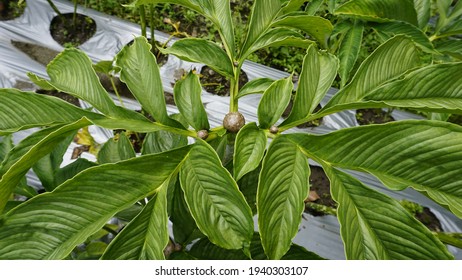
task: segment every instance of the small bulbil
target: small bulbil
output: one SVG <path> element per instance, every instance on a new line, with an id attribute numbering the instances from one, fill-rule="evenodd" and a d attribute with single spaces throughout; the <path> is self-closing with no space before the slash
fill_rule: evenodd
<path id="1" fill-rule="evenodd" d="M 279 132 L 279 128 L 277 126 L 273 125 L 274 126 L 271 126 L 269 130 L 271 132 L 269 133 L 276 134 Z"/>
<path id="2" fill-rule="evenodd" d="M 223 125 L 226 130 L 232 133 L 237 133 L 245 124 L 245 119 L 243 115 L 241 113 L 237 112 L 229 112 L 225 117 L 223 121 Z"/>
<path id="3" fill-rule="evenodd" d="M 207 130 L 201 130 L 197 132 L 197 137 L 203 140 L 206 140 L 208 138 L 209 134 Z"/>

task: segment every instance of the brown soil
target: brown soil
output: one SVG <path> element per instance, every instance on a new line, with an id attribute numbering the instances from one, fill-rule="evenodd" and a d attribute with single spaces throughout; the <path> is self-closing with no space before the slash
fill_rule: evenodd
<path id="1" fill-rule="evenodd" d="M 17 41 L 12 40 L 11 42 L 13 46 L 14 46 L 20 50 L 25 53 L 32 59 L 36 61 L 45 66 L 49 64 L 59 53 L 60 52 L 39 45 L 33 44 Z"/>
<path id="2" fill-rule="evenodd" d="M 380 124 L 390 122 L 395 120 L 391 115 L 389 110 L 388 112 L 383 110 L 379 108 L 375 108 L 373 109 L 358 109 L 356 112 L 356 118 L 359 124 L 361 125 L 376 124 Z"/>
<path id="3" fill-rule="evenodd" d="M 23 4 L 19 5 L 18 4 L 19 0 L 0 0 L 0 21 L 5 21 L 14 19 L 22 15 L 26 6 L 26 2 L 24 0 Z"/>
<path id="4" fill-rule="evenodd" d="M 76 14 L 76 23 L 74 27 L 73 20 L 73 13 L 66 13 L 61 16 L 55 16 L 52 20 L 50 26 L 50 32 L 55 41 L 64 46 L 69 44 L 76 47 L 82 44 L 92 37 L 96 31 L 96 24 L 94 20 L 87 16 L 80 14 Z"/>
<path id="5" fill-rule="evenodd" d="M 432 214 L 430 209 L 426 207 L 424 207 L 422 213 L 417 213 L 415 216 L 419 221 L 423 223 L 426 227 L 433 231 L 438 232 L 443 232 L 442 227 L 440 222 L 433 212 Z"/>
<path id="6" fill-rule="evenodd" d="M 215 95 L 224 96 L 230 96 L 230 81 L 225 77 L 219 74 L 209 67 L 205 66 L 201 68 L 200 77 L 200 81 L 204 89 L 208 92 Z M 240 73 L 239 84 L 240 88 L 248 82 L 248 78 L 246 73 L 242 69 Z"/>
<path id="7" fill-rule="evenodd" d="M 320 125 L 321 125 L 322 121 L 323 118 L 321 116 L 321 118 L 307 122 L 297 126 L 299 128 L 305 128 L 316 127 Z M 282 117 L 285 119 L 289 116 L 292 110 L 293 106 L 293 99 L 291 99 L 285 111 L 283 112 Z M 315 112 L 319 111 L 322 108 L 319 104 L 314 111 Z"/>
<path id="8" fill-rule="evenodd" d="M 330 191 L 330 182 L 327 176 L 321 167 L 313 166 L 310 165 L 311 172 L 310 179 L 310 192 L 315 192 L 317 196 L 315 196 L 316 200 L 312 201 L 315 203 L 333 208 L 337 208 L 337 204 L 332 198 Z M 416 219 L 423 223 L 426 227 L 433 231 L 438 232 L 442 232 L 443 230 L 440 222 L 433 212 L 427 207 L 423 207 L 423 212 L 415 214 Z M 326 213 L 318 211 L 317 210 L 307 206 L 305 209 L 305 211 L 314 216 L 321 216 L 326 214 Z"/>
<path id="9" fill-rule="evenodd" d="M 319 198 L 313 202 L 319 204 L 324 205 L 329 207 L 336 208 L 337 204 L 332 198 L 330 191 L 330 182 L 327 176 L 324 171 L 321 167 L 315 166 L 310 165 L 311 172 L 310 177 L 310 192 L 314 191 Z M 314 216 L 321 216 L 325 214 L 325 213 L 317 211 L 308 207 L 304 210 Z"/>
<path id="10" fill-rule="evenodd" d="M 57 91 L 55 90 L 50 90 L 52 91 L 40 89 L 36 91 L 39 94 L 43 94 L 57 97 L 75 106 L 80 107 L 79 99 L 66 93 Z"/>

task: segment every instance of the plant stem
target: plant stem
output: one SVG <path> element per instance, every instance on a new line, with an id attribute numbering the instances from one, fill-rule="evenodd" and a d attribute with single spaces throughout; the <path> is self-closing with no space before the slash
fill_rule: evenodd
<path id="1" fill-rule="evenodd" d="M 146 38 L 147 37 L 146 20 L 146 16 L 145 7 L 144 5 L 140 5 L 139 7 L 139 11 L 141 24 L 141 35 Z"/>
<path id="2" fill-rule="evenodd" d="M 330 215 L 332 215 L 336 216 L 337 214 L 337 213 L 336 209 L 324 205 L 311 202 L 307 202 L 305 203 L 306 207 L 307 207 L 316 211 L 319 212 Z"/>
<path id="3" fill-rule="evenodd" d="M 56 14 L 58 14 L 58 15 L 63 21 L 64 22 L 65 20 L 62 14 L 59 10 L 51 0 L 47 0 L 47 1 Z"/>
<path id="4" fill-rule="evenodd" d="M 150 22 L 151 44 L 153 51 L 156 47 L 155 42 L 155 31 L 154 24 L 155 26 L 154 15 L 154 6 L 155 5 L 151 4 L 149 6 Z"/>
<path id="5" fill-rule="evenodd" d="M 74 0 L 74 5 L 73 20 L 73 28 L 75 31 L 77 24 L 77 0 Z"/>
<path id="6" fill-rule="evenodd" d="M 115 231 L 108 226 L 106 225 L 104 225 L 103 228 L 104 230 L 114 235 L 115 236 L 119 233 Z"/>
<path id="7" fill-rule="evenodd" d="M 238 100 L 236 97 L 238 96 L 239 88 L 239 77 L 241 68 L 240 64 L 239 66 L 235 67 L 234 77 L 230 82 L 230 112 L 237 112 L 238 110 Z"/>
<path id="8" fill-rule="evenodd" d="M 122 107 L 125 108 L 123 101 L 121 98 L 117 88 L 114 82 L 113 76 L 110 73 L 109 75 L 110 81 L 115 94 L 116 94 L 117 97 Z"/>
<path id="9" fill-rule="evenodd" d="M 444 243 L 450 245 L 454 246 L 458 248 L 462 248 L 462 234 L 460 233 L 451 233 L 437 232 L 433 232 L 434 235 Z"/>

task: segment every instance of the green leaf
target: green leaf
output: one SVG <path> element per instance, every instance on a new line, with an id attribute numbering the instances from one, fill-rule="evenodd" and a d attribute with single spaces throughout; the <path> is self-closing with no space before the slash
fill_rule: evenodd
<path id="1" fill-rule="evenodd" d="M 462 76 L 459 74 L 462 73 L 462 63 L 451 63 L 449 64 L 437 64 L 418 69 L 406 75 L 401 79 L 384 85 L 371 92 L 364 97 L 364 100 L 382 102 L 389 106 L 418 108 L 424 110 L 436 111 L 462 113 Z"/>
<path id="2" fill-rule="evenodd" d="M 414 43 L 406 37 L 402 36 L 396 36 L 378 47 L 361 65 L 350 83 L 336 94 L 324 108 L 327 108 L 336 104 L 349 103 L 360 100 L 371 91 L 385 83 L 400 76 L 409 70 L 419 65 L 418 51 Z"/>
<path id="3" fill-rule="evenodd" d="M 314 43 L 313 41 L 307 40 L 304 36 L 297 32 L 293 30 L 286 28 L 282 28 L 280 27 L 271 29 L 262 35 L 246 52 L 246 53 L 241 56 L 241 61 L 248 57 L 248 55 L 260 49 L 268 47 L 288 46 L 292 46 L 300 48 L 306 48 Z"/>
<path id="4" fill-rule="evenodd" d="M 309 15 L 314 16 L 315 14 L 320 8 L 324 1 L 325 0 L 313 0 L 309 2 L 305 10 L 305 12 Z"/>
<path id="5" fill-rule="evenodd" d="M 260 175 L 257 197 L 257 202 L 259 230 L 262 242 L 266 255 L 271 259 L 279 259 L 286 254 L 291 245 L 291 241 L 295 236 L 297 232 L 305 206 L 304 201 L 308 194 L 309 188 L 309 179 L 310 171 L 307 158 L 298 147 L 283 137 L 277 137 L 271 144 L 265 157 Z"/>
<path id="6" fill-rule="evenodd" d="M 71 135 L 75 134 L 77 130 L 91 123 L 86 119 L 81 120 L 71 124 L 58 127 L 50 127 L 34 133 L 30 135 L 13 148 L 8 154 L 0 167 L 0 214 L 3 209 L 11 194 L 22 178 L 33 165 L 36 162 L 43 157 L 53 151 L 54 148 Z"/>
<path id="7" fill-rule="evenodd" d="M 236 249 L 232 250 L 228 250 L 221 248 L 217 246 L 211 242 L 206 238 L 202 238 L 193 244 L 191 248 L 188 253 L 196 259 L 203 260 L 248 260 L 248 257 L 244 254 L 242 250 Z"/>
<path id="8" fill-rule="evenodd" d="M 136 156 L 136 154 L 130 141 L 126 134 L 123 132 L 114 137 L 110 139 L 103 145 L 98 153 L 98 162 L 101 164 L 110 163 L 114 163 L 132 158 Z"/>
<path id="9" fill-rule="evenodd" d="M 159 153 L 178 148 L 188 145 L 188 141 L 186 136 L 176 134 L 162 130 L 154 132 L 150 133 L 149 132 L 146 136 L 143 142 L 142 150 L 141 152 L 143 155 Z"/>
<path id="10" fill-rule="evenodd" d="M 336 15 L 344 15 L 356 17 L 358 18 L 372 21 L 383 22 L 387 21 L 391 19 L 405 21 L 417 26 L 418 24 L 416 11 L 414 7 L 414 0 L 390 0 L 386 1 L 364 0 L 352 0 L 338 7 L 335 12 Z"/>
<path id="11" fill-rule="evenodd" d="M 455 35 L 462 34 L 462 20 L 459 20 L 455 21 L 442 30 L 440 37 L 449 36 Z"/>
<path id="12" fill-rule="evenodd" d="M 93 64 L 93 67 L 95 71 L 100 73 L 109 74 L 113 71 L 114 67 L 113 66 L 113 62 L 111 59 L 110 61 L 106 60 L 102 60 L 100 61 L 99 61 L 95 64 Z"/>
<path id="13" fill-rule="evenodd" d="M 317 106 L 325 96 L 337 74 L 338 64 L 338 59 L 334 56 L 325 52 L 318 52 L 314 46 L 308 49 L 304 59 L 301 76 L 300 75 L 299 83 L 293 104 L 292 110 L 289 116 L 283 123 L 284 124 L 290 123 L 306 117 L 314 111 Z"/>
<path id="14" fill-rule="evenodd" d="M 252 211 L 252 214 L 255 215 L 257 214 L 256 201 L 257 190 L 258 188 L 259 176 L 261 169 L 261 162 L 259 166 L 259 167 L 243 176 L 238 182 L 238 185 L 240 190 L 243 194 L 246 200 Z"/>
<path id="15" fill-rule="evenodd" d="M 154 197 L 151 198 L 139 215 L 134 218 L 116 237 L 110 244 L 101 259 L 111 260 L 164 260 L 165 258 L 163 251 L 169 242 L 167 206 L 167 191 L 168 179 L 158 190 Z"/>
<path id="16" fill-rule="evenodd" d="M 320 257 L 320 256 L 313 252 L 311 252 L 302 247 L 295 244 L 293 244 L 290 248 L 288 252 L 280 259 L 283 260 L 324 260 L 324 258 Z"/>
<path id="17" fill-rule="evenodd" d="M 249 245 L 253 232 L 253 223 L 251 211 L 237 185 L 230 174 L 221 164 L 220 160 L 215 152 L 209 145 L 204 142 L 199 140 L 193 147 L 190 154 L 185 160 L 180 172 L 180 182 L 185 195 L 185 199 L 199 229 L 215 244 L 226 249 L 240 249 Z"/>
<path id="18" fill-rule="evenodd" d="M 462 174 L 460 170 L 462 166 L 462 128 L 457 125 L 436 121 L 422 121 L 411 120 L 384 124 L 350 128 L 320 136 L 295 134 L 286 137 L 298 145 L 313 159 L 335 167 L 350 169 L 367 172 L 380 178 L 387 187 L 390 182 L 396 182 L 400 188 L 405 185 L 426 193 L 430 198 L 443 205 L 447 205 L 451 211 L 459 217 L 462 217 L 462 190 L 459 186 L 462 182 Z M 397 185 L 390 185 L 392 189 Z"/>
<path id="19" fill-rule="evenodd" d="M 88 102 L 105 115 L 117 116 L 121 114 L 121 110 L 115 104 L 101 84 L 90 59 L 84 52 L 73 48 L 67 48 L 57 56 L 47 67 L 47 72 L 51 81 L 42 80 L 30 72 L 29 77 L 34 80 L 39 80 L 43 83 L 47 83 L 57 90 L 65 92 Z"/>
<path id="20" fill-rule="evenodd" d="M 169 216 L 173 224 L 172 226 L 173 234 L 175 242 L 179 243 L 185 246 L 191 241 L 198 237 L 202 237 L 201 236 L 200 232 L 189 210 L 184 197 L 184 194 L 181 188 L 180 181 L 176 179 L 176 182 L 173 186 L 174 190 L 173 191 L 172 208 Z"/>
<path id="21" fill-rule="evenodd" d="M 63 161 L 63 158 L 69 146 L 74 138 L 75 134 L 70 135 L 60 143 L 56 147 L 51 153 L 45 156 L 38 161 L 33 165 L 33 170 L 41 182 L 46 191 L 52 191 L 58 184 L 55 180 L 55 174 L 59 169 Z"/>
<path id="22" fill-rule="evenodd" d="M 157 121 L 163 124 L 178 127 L 177 123 L 169 118 L 167 113 L 162 83 L 158 66 L 154 55 L 151 51 L 151 46 L 144 37 L 136 37 L 133 44 L 123 48 L 117 55 L 115 59 L 115 64 L 121 68 L 120 79 L 126 84 L 132 93 L 146 111 Z"/>
<path id="23" fill-rule="evenodd" d="M 293 89 L 292 76 L 287 77 L 289 78 L 282 79 L 274 82 L 264 93 L 258 107 L 258 116 L 259 124 L 260 128 L 264 129 L 268 129 L 278 121 L 284 111 L 287 107 L 290 101 L 291 95 Z"/>
<path id="24" fill-rule="evenodd" d="M 441 52 L 441 53 L 449 55 L 456 58 L 460 60 L 462 60 L 462 40 L 453 39 L 451 40 L 446 41 L 439 43 L 436 47 L 437 51 Z"/>
<path id="25" fill-rule="evenodd" d="M 331 182 L 331 188 L 333 197 L 338 203 L 337 215 L 341 226 L 341 234 L 345 247 L 345 252 L 348 259 L 361 259 L 365 260 L 378 259 L 412 259 L 416 260 L 431 259 L 454 259 L 446 248 L 424 225 L 419 222 L 397 201 L 364 185 L 358 180 L 347 174 L 332 168 L 325 168 L 326 172 Z"/>
<path id="26" fill-rule="evenodd" d="M 427 25 L 429 22 L 431 14 L 431 0 L 412 0 L 414 1 L 414 5 L 417 15 L 417 17 L 418 25 L 420 29 L 424 29 Z"/>
<path id="27" fill-rule="evenodd" d="M 363 33 L 364 29 L 364 25 L 360 21 L 356 20 L 351 24 L 350 23 L 350 28 L 345 35 L 345 36 L 341 43 L 338 56 L 340 61 L 339 66 L 339 75 L 341 79 L 341 89 L 349 81 L 350 75 L 357 61 L 362 42 Z"/>
<path id="28" fill-rule="evenodd" d="M 174 96 L 175 102 L 179 110 L 182 115 L 186 120 L 196 131 L 203 130 L 209 130 L 210 126 L 208 120 L 207 114 L 204 107 L 201 99 L 202 89 L 199 78 L 197 75 L 191 72 L 182 80 L 176 82 L 174 89 Z"/>
<path id="29" fill-rule="evenodd" d="M 13 138 L 12 134 L 1 137 L 0 138 L 0 163 L 4 160 L 6 156 L 9 152 L 14 146 L 13 142 Z"/>
<path id="30" fill-rule="evenodd" d="M 81 172 L 91 167 L 97 166 L 98 164 L 83 158 L 78 158 L 78 159 L 64 167 L 55 172 L 55 182 L 56 186 L 58 186 L 65 182 L 67 180 L 72 178 Z"/>
<path id="31" fill-rule="evenodd" d="M 244 43 L 241 49 L 239 60 L 242 61 L 246 58 L 241 55 L 248 53 L 247 52 L 262 35 L 266 33 L 279 13 L 282 7 L 281 0 L 255 0 L 252 9 L 248 26 L 246 38 Z"/>
<path id="32" fill-rule="evenodd" d="M 61 259 L 65 257 L 72 251 L 74 247 L 86 240 L 86 238 L 98 230 L 115 214 L 132 205 L 137 201 L 153 193 L 174 175 L 177 171 L 179 166 L 190 151 L 190 146 L 160 154 L 145 156 L 113 164 L 108 164 L 88 169 L 78 175 L 73 179 L 67 181 L 52 192 L 37 196 L 15 208 L 3 216 L 0 224 L 0 259 Z M 44 209 L 43 205 L 48 205 Z"/>
<path id="33" fill-rule="evenodd" d="M 238 99 L 244 96 L 252 94 L 259 94 L 264 92 L 265 90 L 275 81 L 269 78 L 258 78 L 248 82 L 240 89 L 238 94 L 236 98 Z"/>
<path id="34" fill-rule="evenodd" d="M 58 98 L 44 95 L 40 95 L 32 92 L 24 92 L 14 89 L 0 89 L 0 135 L 33 127 L 44 126 L 49 126 L 57 124 L 69 123 L 77 121 L 83 117 L 91 119 L 96 119 L 103 118 L 103 116 L 83 110 L 68 103 Z"/>
<path id="35" fill-rule="evenodd" d="M 234 177 L 236 181 L 240 180 L 244 175 L 250 172 L 258 167 L 264 155 L 266 148 L 267 141 L 266 134 L 262 129 L 261 131 L 255 123 L 249 123 L 242 128 L 236 136 L 234 152 Z"/>
<path id="36" fill-rule="evenodd" d="M 205 64 L 217 72 L 229 78 L 233 78 L 234 76 L 233 64 L 228 56 L 219 45 L 213 42 L 202 39 L 192 38 L 187 38 L 176 41 L 171 47 L 165 49 L 161 49 L 162 52 L 168 54 L 172 54 L 186 61 L 202 63 Z"/>
<path id="37" fill-rule="evenodd" d="M 286 16 L 272 24 L 273 27 L 284 27 L 295 28 L 305 32 L 312 38 L 317 40 L 323 48 L 327 49 L 327 42 L 333 29 L 333 27 L 330 21 L 326 19 L 316 16 L 302 15 Z"/>
<path id="38" fill-rule="evenodd" d="M 132 5 L 154 4 L 161 3 L 169 3 L 181 5 L 191 9 L 203 15 L 214 23 L 218 30 L 228 52 L 233 57 L 235 50 L 235 43 L 233 23 L 230 6 L 230 0 L 136 0 Z"/>
<path id="39" fill-rule="evenodd" d="M 280 12 L 280 16 L 282 13 L 282 15 L 286 14 L 300 10 L 304 3 L 308 1 L 305 0 L 289 0 L 285 1 L 281 1 L 286 3 L 283 7 Z"/>
<path id="40" fill-rule="evenodd" d="M 458 17 L 462 15 L 462 2 L 459 1 L 453 5 L 453 9 L 450 15 L 450 18 L 453 19 Z"/>
<path id="41" fill-rule="evenodd" d="M 386 34 L 391 37 L 397 35 L 406 35 L 410 37 L 417 45 L 425 51 L 430 53 L 434 52 L 434 48 L 432 44 L 426 34 L 420 29 L 413 25 L 406 22 L 394 21 L 390 21 L 392 22 L 377 23 L 370 25 L 377 30 Z"/>

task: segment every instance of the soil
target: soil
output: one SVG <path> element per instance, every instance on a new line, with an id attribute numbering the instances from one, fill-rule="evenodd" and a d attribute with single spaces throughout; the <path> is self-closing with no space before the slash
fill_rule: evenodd
<path id="1" fill-rule="evenodd" d="M 333 208 L 337 209 L 337 204 L 332 198 L 330 191 L 330 182 L 327 176 L 321 167 L 315 166 L 310 165 L 311 172 L 310 179 L 310 193 L 314 191 L 316 195 L 309 195 L 314 198 L 312 202 Z M 423 207 L 423 211 L 415 214 L 415 218 L 424 224 L 428 228 L 432 231 L 438 232 L 442 232 L 443 230 L 440 222 L 433 212 L 427 207 Z M 326 213 L 318 211 L 317 210 L 307 206 L 304 211 L 314 216 L 321 216 L 326 215 Z"/>
<path id="2" fill-rule="evenodd" d="M 152 47 L 151 50 L 151 51 L 154 55 L 156 58 L 157 63 L 159 67 L 160 67 L 166 64 L 168 60 L 168 55 L 161 52 L 160 52 L 158 48 L 162 48 L 162 43 L 158 41 L 155 41 L 155 43 L 156 47 Z M 133 40 L 126 45 L 130 45 L 133 44 Z M 149 37 L 148 39 L 147 37 L 148 42 L 151 42 Z"/>
<path id="3" fill-rule="evenodd" d="M 14 19 L 22 15 L 26 6 L 26 2 L 24 0 L 23 4 L 22 4 L 18 6 L 18 4 L 19 0 L 0 0 L 0 21 L 5 21 Z"/>
<path id="4" fill-rule="evenodd" d="M 440 222 L 433 212 L 432 214 L 430 209 L 426 207 L 424 207 L 422 212 L 415 215 L 416 218 L 432 231 L 439 232 L 443 232 L 443 230 Z"/>
<path id="5" fill-rule="evenodd" d="M 97 27 L 95 21 L 89 17 L 81 14 L 76 14 L 76 23 L 73 27 L 73 13 L 66 13 L 61 16 L 55 16 L 52 20 L 50 26 L 50 32 L 55 41 L 64 46 L 73 45 L 71 46 L 76 47 L 82 44 L 92 37 L 95 33 Z"/>
<path id="6" fill-rule="evenodd" d="M 322 121 L 323 118 L 321 116 L 321 118 L 310 121 L 297 126 L 299 128 L 305 128 L 316 127 L 320 125 L 321 125 Z M 283 112 L 282 117 L 285 119 L 289 116 L 293 106 L 293 99 L 291 99 L 285 111 Z M 314 111 L 315 112 L 319 111 L 322 108 L 319 104 Z"/>
<path id="7" fill-rule="evenodd" d="M 39 94 L 43 94 L 57 97 L 75 106 L 80 107 L 81 107 L 79 102 L 78 98 L 75 97 L 63 92 L 61 92 L 54 90 L 46 90 L 40 89 L 36 91 Z"/>
<path id="8" fill-rule="evenodd" d="M 17 41 L 12 40 L 11 42 L 13 46 L 14 46 L 20 50 L 28 55 L 29 57 L 43 65 L 48 65 L 59 53 L 59 52 L 39 45 L 33 44 Z"/>
<path id="9" fill-rule="evenodd" d="M 330 191 L 330 182 L 327 176 L 324 171 L 321 167 L 315 166 L 310 165 L 311 172 L 310 177 L 310 192 L 314 191 L 319 198 L 313 202 L 319 204 L 324 205 L 329 207 L 336 208 L 337 204 L 332 198 Z M 321 216 L 326 214 L 316 210 L 308 207 L 304 210 L 314 216 Z"/>
<path id="10" fill-rule="evenodd" d="M 356 118 L 359 124 L 361 125 L 376 124 L 380 124 L 390 122 L 395 120 L 391 115 L 391 111 L 385 111 L 380 108 L 376 108 L 372 109 L 358 109 L 356 112 Z"/>
<path id="11" fill-rule="evenodd" d="M 200 81 L 204 89 L 208 92 L 215 95 L 224 96 L 230 96 L 230 82 L 228 79 L 214 71 L 214 70 L 207 66 L 203 66 L 201 70 L 200 74 Z M 248 82 L 248 78 L 246 73 L 241 70 L 239 80 L 239 89 L 243 86 Z"/>

